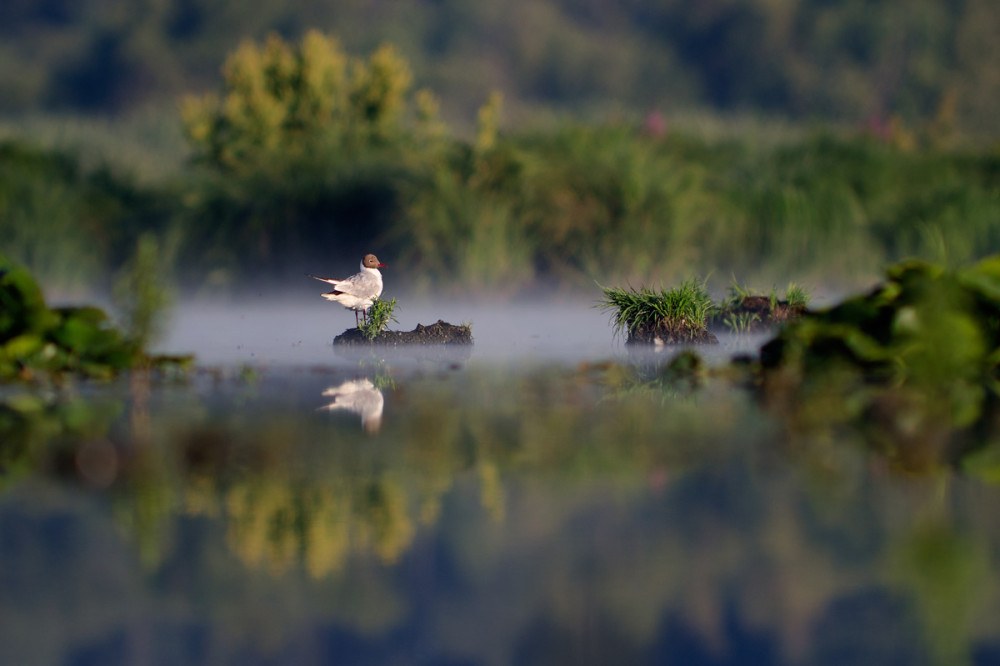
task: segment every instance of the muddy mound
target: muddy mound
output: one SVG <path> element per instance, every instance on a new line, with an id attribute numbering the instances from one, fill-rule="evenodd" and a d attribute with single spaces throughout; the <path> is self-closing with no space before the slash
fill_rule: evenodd
<path id="1" fill-rule="evenodd" d="M 655 326 L 640 326 L 629 332 L 626 344 L 678 345 L 685 344 L 718 344 L 718 338 L 706 328 L 683 324 L 668 325 L 665 321 Z"/>
<path id="2" fill-rule="evenodd" d="M 791 321 L 800 319 L 806 309 L 805 303 L 793 303 L 787 300 L 779 300 L 760 295 L 751 295 L 734 302 L 725 304 L 717 309 L 710 318 L 709 327 L 718 330 L 728 330 L 740 333 L 753 333 L 765 331 Z"/>
<path id="3" fill-rule="evenodd" d="M 418 324 L 412 331 L 383 331 L 379 333 L 372 339 L 367 338 L 360 329 L 356 328 L 349 329 L 334 339 L 333 344 L 338 345 L 387 345 L 391 346 L 402 345 L 473 345 L 473 339 L 470 326 L 458 326 L 439 320 L 435 324 L 427 325 Z"/>

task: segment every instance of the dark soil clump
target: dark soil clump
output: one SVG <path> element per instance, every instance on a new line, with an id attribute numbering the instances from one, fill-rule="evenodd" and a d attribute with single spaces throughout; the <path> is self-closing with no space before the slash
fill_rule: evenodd
<path id="1" fill-rule="evenodd" d="M 372 339 L 367 338 L 358 328 L 349 329 L 334 339 L 334 345 L 385 345 L 389 346 L 406 345 L 471 345 L 473 341 L 470 326 L 458 326 L 439 320 L 437 322 L 427 326 L 419 324 L 411 331 L 382 331 Z"/>

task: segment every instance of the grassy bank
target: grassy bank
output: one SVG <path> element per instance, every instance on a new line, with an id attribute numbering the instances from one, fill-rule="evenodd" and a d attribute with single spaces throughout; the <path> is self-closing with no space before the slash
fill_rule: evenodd
<path id="1" fill-rule="evenodd" d="M 345 263 L 369 248 L 393 257 L 396 276 L 421 276 L 414 283 L 423 288 L 460 283 L 472 289 L 531 290 L 543 279 L 563 288 L 588 288 L 594 281 L 639 284 L 675 283 L 697 273 L 723 285 L 733 277 L 756 282 L 859 285 L 878 275 L 884 264 L 912 255 L 954 266 L 1000 250 L 1000 158 L 989 152 L 900 149 L 868 137 L 816 136 L 761 152 L 735 140 L 717 144 L 678 133 L 652 139 L 625 127 L 566 127 L 544 134 L 504 136 L 487 152 L 455 140 L 441 146 L 439 152 L 378 148 L 357 156 L 349 165 L 333 153 L 268 165 L 240 175 L 193 172 L 147 185 L 106 167 L 83 168 L 74 156 L 7 142 L 0 149 L 2 240 L 6 251 L 50 284 L 101 286 L 131 252 L 135 238 L 144 231 L 174 235 L 180 242 L 178 273 L 192 286 L 231 285 L 252 273 L 278 279 L 291 265 Z"/>
<path id="2" fill-rule="evenodd" d="M 789 131 L 783 140 L 762 140 L 753 133 L 717 132 L 618 121 L 604 124 L 552 123 L 541 129 L 500 132 L 503 101 L 495 95 L 480 110 L 475 138 L 459 138 L 438 116 L 438 102 L 429 90 L 413 90 L 407 63 L 388 47 L 363 60 L 350 59 L 335 43 L 313 33 L 299 46 L 273 39 L 263 46 L 245 45 L 226 63 L 227 81 L 220 97 L 190 98 L 183 108 L 188 160 L 155 176 L 106 166 L 87 156 L 7 140 L 0 148 L 0 240 L 10 257 L 27 265 L 47 285 L 105 284 L 147 231 L 167 238 L 178 259 L 162 258 L 189 288 L 233 290 L 250 277 L 261 286 L 299 275 L 303 266 L 342 265 L 371 250 L 391 257 L 395 278 L 415 289 L 527 292 L 546 284 L 561 289 L 592 289 L 595 280 L 605 284 L 677 284 L 692 275 L 708 275 L 711 288 L 723 288 L 733 279 L 767 284 L 802 283 L 853 287 L 873 282 L 887 263 L 914 256 L 954 266 L 1000 251 L 1000 156 L 994 148 L 953 147 L 928 131 Z M 311 84 L 304 72 L 324 72 Z"/>

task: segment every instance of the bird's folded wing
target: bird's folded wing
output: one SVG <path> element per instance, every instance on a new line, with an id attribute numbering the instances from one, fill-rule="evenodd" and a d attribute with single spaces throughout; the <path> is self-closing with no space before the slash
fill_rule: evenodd
<path id="1" fill-rule="evenodd" d="M 356 275 L 344 280 L 336 281 L 336 286 L 339 291 L 349 294 L 365 298 L 372 296 L 375 293 L 377 284 L 375 279 L 367 275 Z"/>

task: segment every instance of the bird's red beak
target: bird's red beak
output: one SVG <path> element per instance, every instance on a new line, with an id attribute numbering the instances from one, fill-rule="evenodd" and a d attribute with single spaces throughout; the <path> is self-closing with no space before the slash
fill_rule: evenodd
<path id="1" fill-rule="evenodd" d="M 387 267 L 386 264 L 382 263 L 380 263 L 379 262 L 378 267 L 382 268 Z"/>

